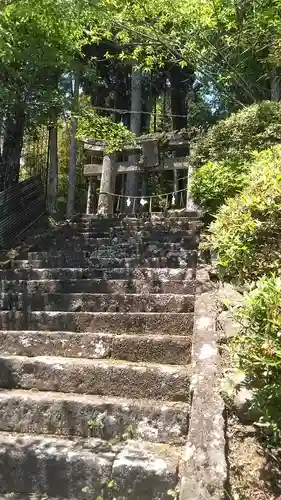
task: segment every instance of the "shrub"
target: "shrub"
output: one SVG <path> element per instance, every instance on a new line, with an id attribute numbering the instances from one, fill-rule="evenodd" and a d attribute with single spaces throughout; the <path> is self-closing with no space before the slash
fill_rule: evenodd
<path id="1" fill-rule="evenodd" d="M 217 212 L 220 206 L 224 204 L 228 198 L 233 197 L 239 192 L 241 191 L 246 183 L 247 176 L 246 175 L 250 168 L 249 163 L 242 163 L 234 159 L 228 159 L 228 160 L 217 162 L 208 162 L 197 170 L 193 177 L 191 189 L 192 195 L 194 199 L 201 207 L 207 216 L 207 220 Z"/>
<path id="2" fill-rule="evenodd" d="M 260 151 L 281 143 L 281 103 L 265 101 L 251 106 L 232 114 L 230 117 L 220 121 L 208 130 L 206 134 L 202 135 L 195 146 L 191 156 L 191 160 L 194 165 L 199 166 L 209 161 L 223 161 L 229 158 L 237 158 L 242 162 L 249 160 L 251 157 L 251 152 L 256 150 Z"/>
<path id="3" fill-rule="evenodd" d="M 239 366 L 245 373 L 247 377 L 255 389 L 255 394 L 254 403 L 261 411 L 264 423 L 268 423 L 278 435 L 280 439 L 281 423 L 281 305 L 281 278 L 274 276 L 261 278 L 254 289 L 249 294 L 246 302 L 240 310 L 239 316 L 243 325 L 240 335 L 233 342 L 232 348 L 239 361 Z"/>
<path id="4" fill-rule="evenodd" d="M 255 280 L 264 274 L 269 275 L 281 267 L 281 147 L 277 147 L 257 154 L 250 173 L 247 185 L 241 193 L 220 208 L 215 221 L 211 225 L 204 247 L 213 250 L 218 256 L 218 271 L 222 277 L 237 280 L 241 282 Z"/>

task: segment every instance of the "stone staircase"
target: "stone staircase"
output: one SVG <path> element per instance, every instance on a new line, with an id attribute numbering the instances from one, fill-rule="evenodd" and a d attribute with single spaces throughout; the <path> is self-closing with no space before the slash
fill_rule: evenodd
<path id="1" fill-rule="evenodd" d="M 113 499 L 148 500 L 177 498 L 182 452 L 187 439 L 190 402 L 191 355 L 195 292 L 201 281 L 200 272 L 196 272 L 199 219 L 196 213 L 187 213 L 180 217 L 168 217 L 99 219 L 83 216 L 70 223 L 55 237 L 51 235 L 44 238 L 38 246 L 10 263 L 9 268 L 1 270 L 0 358 L 0 497 L 12 499 Z"/>

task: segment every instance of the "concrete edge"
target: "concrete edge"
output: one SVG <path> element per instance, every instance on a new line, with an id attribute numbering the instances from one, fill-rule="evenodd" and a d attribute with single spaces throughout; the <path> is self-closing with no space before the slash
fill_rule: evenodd
<path id="1" fill-rule="evenodd" d="M 201 294 L 199 289 L 196 294 L 195 307 L 195 316 L 192 355 L 192 367 L 193 371 L 191 387 L 192 401 L 188 439 L 184 449 L 181 469 L 180 492 L 180 500 L 223 500 L 226 495 L 225 487 L 227 480 L 227 467 L 225 451 L 225 432 L 224 403 L 220 393 L 219 381 L 220 377 L 220 361 L 218 337 L 216 326 L 216 287 L 209 291 Z"/>

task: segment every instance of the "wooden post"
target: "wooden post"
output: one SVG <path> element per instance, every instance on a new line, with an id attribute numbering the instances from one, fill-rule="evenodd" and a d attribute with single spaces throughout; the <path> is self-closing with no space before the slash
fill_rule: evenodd
<path id="1" fill-rule="evenodd" d="M 88 187 L 87 200 L 87 204 L 86 213 L 88 216 L 91 212 L 91 208 L 92 194 L 92 177 L 89 177 L 88 180 Z"/>
<path id="2" fill-rule="evenodd" d="M 114 193 L 116 176 L 116 163 L 114 154 L 105 154 L 103 158 L 103 167 L 100 186 L 100 192 L 98 204 L 98 214 L 105 215 L 113 215 L 114 202 L 112 196 L 104 193 Z"/>

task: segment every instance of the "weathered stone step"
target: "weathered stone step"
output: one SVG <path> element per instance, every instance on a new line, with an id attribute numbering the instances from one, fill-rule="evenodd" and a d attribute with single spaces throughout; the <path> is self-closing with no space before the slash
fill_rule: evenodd
<path id="1" fill-rule="evenodd" d="M 191 256 L 196 255 L 195 251 L 190 249 L 186 249 L 180 246 L 174 249 L 170 248 L 163 248 L 155 246 L 150 246 L 145 248 L 128 245 L 121 248 L 114 244 L 111 246 L 107 246 L 99 248 L 86 250 L 84 246 L 78 248 L 70 247 L 58 250 L 42 251 L 36 251 L 28 252 L 26 257 L 28 261 L 38 260 L 47 261 L 51 259 L 55 260 L 72 261 L 89 261 L 96 264 L 98 259 L 113 260 L 113 261 L 126 258 L 134 258 L 141 261 L 152 258 L 152 259 L 159 258 L 174 260 L 181 259 L 188 260 Z"/>
<path id="2" fill-rule="evenodd" d="M 124 241 L 124 238 L 136 237 L 149 239 L 153 241 L 158 240 L 164 240 L 173 242 L 174 240 L 169 239 L 169 234 L 173 239 L 173 236 L 182 237 L 180 238 L 187 237 L 198 232 L 198 223 L 188 223 L 190 224 L 170 227 L 166 225 L 158 226 L 149 228 L 148 226 L 128 226 L 124 228 L 119 227 L 113 228 L 92 228 L 83 225 L 72 227 L 72 234 L 68 229 L 67 233 L 69 237 L 73 236 L 93 238 L 109 238 L 116 237 Z"/>
<path id="3" fill-rule="evenodd" d="M 37 311 L 29 312 L 7 311 L 0 311 L 0 330 L 33 330 L 54 331 L 93 332 L 124 334 L 130 334 L 181 335 L 188 336 L 191 334 L 193 326 L 193 313 L 97 313 L 75 312 L 41 312 Z"/>
<path id="4" fill-rule="evenodd" d="M 18 356 L 0 356 L 0 386 L 4 389 L 23 389 L 43 391 L 53 391 L 58 392 L 116 396 L 120 397 L 143 398 L 160 400 L 165 399 L 172 401 L 189 401 L 190 367 L 148 363 L 134 363 L 112 360 L 94 360 L 44 356 L 31 358 Z"/>
<path id="5" fill-rule="evenodd" d="M 194 294 L 196 285 L 195 280 L 169 280 L 167 279 L 151 281 L 144 280 L 117 280 L 95 279 L 79 279 L 54 280 L 50 279 L 36 280 L 20 280 L 2 281 L 0 285 L 1 292 L 15 292 L 32 294 L 59 293 L 116 293 L 139 294 L 151 294 L 155 293 L 166 294 Z"/>
<path id="6" fill-rule="evenodd" d="M 104 493 L 103 484 L 108 484 L 112 479 L 114 488 L 110 490 L 116 497 L 128 500 L 169 500 L 168 490 L 175 488 L 178 480 L 177 470 L 181 454 L 181 448 L 142 441 L 129 441 L 124 443 L 114 444 L 98 439 L 88 438 L 70 439 L 40 435 L 18 434 L 12 434 L 1 432 L 0 437 L 0 468 L 1 472 L 0 493 L 15 493 L 19 494 L 14 499 L 20 500 L 34 493 L 37 500 L 44 498 L 66 500 L 85 500 L 85 489 L 90 492 L 91 498 L 96 498 Z"/>
<path id="7" fill-rule="evenodd" d="M 131 268 L 138 267 L 165 268 L 183 268 L 196 266 L 196 260 L 197 256 L 195 251 L 190 251 L 186 257 L 182 256 L 162 257 L 153 257 L 147 258 L 139 257 L 113 258 L 115 257 L 103 258 L 87 257 L 82 255 L 75 258 L 64 255 L 64 256 L 38 260 L 18 260 L 16 259 L 11 262 L 11 268 L 26 268 L 31 267 L 35 268 L 54 267 L 85 267 L 110 268 L 127 267 Z"/>
<path id="8" fill-rule="evenodd" d="M 82 228 L 89 228 L 92 230 L 111 230 L 118 231 L 130 228 L 137 229 L 142 228 L 146 228 L 150 230 L 156 229 L 167 228 L 183 227 L 187 228 L 196 227 L 196 225 L 200 225 L 202 219 L 197 217 L 193 218 L 187 217 L 179 217 L 181 218 L 173 217 L 175 218 L 146 219 L 142 218 L 138 219 L 116 219 L 113 223 L 109 220 L 97 221 L 91 221 L 82 219 L 71 222 L 65 228 L 65 230 L 70 230 Z"/>
<path id="9" fill-rule="evenodd" d="M 183 227 L 187 228 L 194 224 L 201 221 L 200 217 L 192 219 L 188 217 L 184 217 L 178 218 L 176 217 L 167 219 L 166 218 L 150 220 L 138 219 L 128 219 L 118 220 L 113 224 L 108 223 L 106 224 L 102 221 L 90 222 L 92 221 L 82 220 L 74 222 L 69 226 L 73 229 L 80 229 L 88 228 L 94 230 L 106 229 L 121 230 L 129 228 L 139 229 L 140 228 L 146 228 L 151 229 L 165 227 Z"/>
<path id="10" fill-rule="evenodd" d="M 5 310 L 25 310 L 29 307 L 34 311 L 57 311 L 80 312 L 167 312 L 187 313 L 194 311 L 194 295 L 168 294 L 152 294 L 148 295 L 132 294 L 107 294 L 67 293 L 41 294 L 37 293 L 30 295 L 23 293 L 9 292 L 7 293 L 0 293 L 0 309 Z"/>
<path id="11" fill-rule="evenodd" d="M 68 241 L 86 242 L 93 239 L 103 241 L 107 244 L 107 240 L 112 241 L 112 240 L 118 243 L 126 243 L 129 241 L 135 241 L 135 240 L 154 243 L 157 242 L 162 242 L 179 243 L 184 242 L 188 243 L 198 239 L 196 235 L 192 236 L 189 235 L 189 231 L 181 230 L 170 232 L 167 229 L 167 232 L 161 231 L 163 232 L 155 231 L 152 233 L 136 231 L 125 231 L 118 233 L 95 233 L 87 231 L 83 232 L 77 232 L 68 237 Z M 64 243 L 59 237 L 56 240 L 62 247 Z M 45 249 L 50 245 L 44 243 L 44 247 L 40 243 L 40 248 Z"/>
<path id="12" fill-rule="evenodd" d="M 142 249 L 166 249 L 170 251 L 179 250 L 182 248 L 188 248 L 196 243 L 197 243 L 196 238 L 192 235 L 183 238 L 177 242 L 173 242 L 162 240 L 156 240 L 151 242 L 150 238 L 135 237 L 125 238 L 120 235 L 106 238 L 97 238 L 80 236 L 62 237 L 59 238 L 50 242 L 50 246 L 52 250 L 57 247 L 60 251 L 66 248 L 71 248 L 72 250 L 80 249 L 82 246 L 87 251 L 87 249 L 105 249 L 114 245 L 114 248 L 121 250 L 129 248 Z M 33 252 L 37 252 L 44 251 L 48 246 L 45 241 L 36 245 L 32 249 Z"/>
<path id="13" fill-rule="evenodd" d="M 150 242 L 155 243 L 183 243 L 187 244 L 191 242 L 197 237 L 194 231 L 187 230 L 167 231 L 154 231 L 151 233 L 148 231 L 124 231 L 107 233 L 100 236 L 95 233 L 87 231 L 81 232 L 73 232 L 64 236 L 65 237 L 58 235 L 55 241 L 62 244 L 66 241 L 74 241 L 84 243 L 90 242 L 89 244 L 96 242 L 97 245 L 108 244 L 115 242 L 122 244 L 126 244 L 128 242 L 142 242 L 146 243 Z M 50 243 L 54 242 L 54 240 L 50 238 Z M 49 245 L 44 243 L 45 247 Z"/>
<path id="14" fill-rule="evenodd" d="M 54 279 L 58 280 L 73 279 L 90 279 L 119 280 L 143 280 L 157 282 L 164 280 L 188 280 L 192 281 L 195 276 L 195 270 L 191 269 L 171 268 L 137 268 L 133 269 L 125 268 L 117 268 L 105 269 L 85 267 L 63 267 L 39 268 L 35 269 L 31 268 L 21 268 L 10 270 L 14 261 L 10 261 L 9 267 L 0 272 L 0 276 L 1 280 L 19 280 Z"/>
<path id="15" fill-rule="evenodd" d="M 163 404 L 156 400 L 136 400 L 120 398 L 59 393 L 53 392 L 40 392 L 20 390 L 0 391 L 0 431 L 39 434 L 49 434 L 65 436 L 76 436 L 100 438 L 104 440 L 116 439 L 120 441 L 130 439 L 141 439 L 153 442 L 164 442 L 178 444 L 183 444 L 188 430 L 187 426 L 188 422 L 189 408 L 188 403 L 167 402 Z"/>
<path id="16" fill-rule="evenodd" d="M 91 333 L 68 332 L 60 331 L 46 331 L 26 330 L 24 331 L 0 330 L 0 353 L 5 356 L 10 355 L 34 357 L 47 355 L 48 356 L 70 357 L 94 359 L 101 359 L 110 358 L 135 362 L 152 362 L 170 364 L 189 364 L 191 359 L 191 336 L 152 335 L 128 335 L 124 334 L 118 335 L 113 334 Z"/>
<path id="17" fill-rule="evenodd" d="M 112 217 L 102 217 L 98 215 L 94 214 L 86 214 L 84 213 L 76 215 L 73 219 L 75 221 L 81 221 L 94 222 L 96 221 L 101 222 L 105 221 L 112 225 L 117 221 L 121 221 L 126 220 L 130 221 L 149 220 L 164 220 L 168 221 L 172 218 L 177 218 L 187 217 L 191 219 L 201 217 L 201 210 L 184 210 L 169 210 L 165 213 L 159 211 L 141 214 L 128 214 L 124 215 L 120 214 Z"/>
<path id="18" fill-rule="evenodd" d="M 28 258 L 28 255 L 37 254 L 41 253 L 42 255 L 38 257 L 33 256 L 32 258 L 42 258 L 43 255 L 48 253 L 48 256 L 60 251 L 69 254 L 76 252 L 82 252 L 93 253 L 97 252 L 100 254 L 103 252 L 110 255 L 119 256 L 117 255 L 132 256 L 135 254 L 139 255 L 148 256 L 166 255 L 172 252 L 182 253 L 183 251 L 194 250 L 199 246 L 196 238 L 182 239 L 179 242 L 171 243 L 160 241 L 150 242 L 138 240 L 133 241 L 128 239 L 121 243 L 118 238 L 112 238 L 112 240 L 105 244 L 101 244 L 93 238 L 82 241 L 73 238 L 59 242 L 53 242 L 51 251 L 46 253 L 45 249 L 49 247 L 46 244 L 32 248 L 32 252 L 22 254 L 21 258 Z"/>

